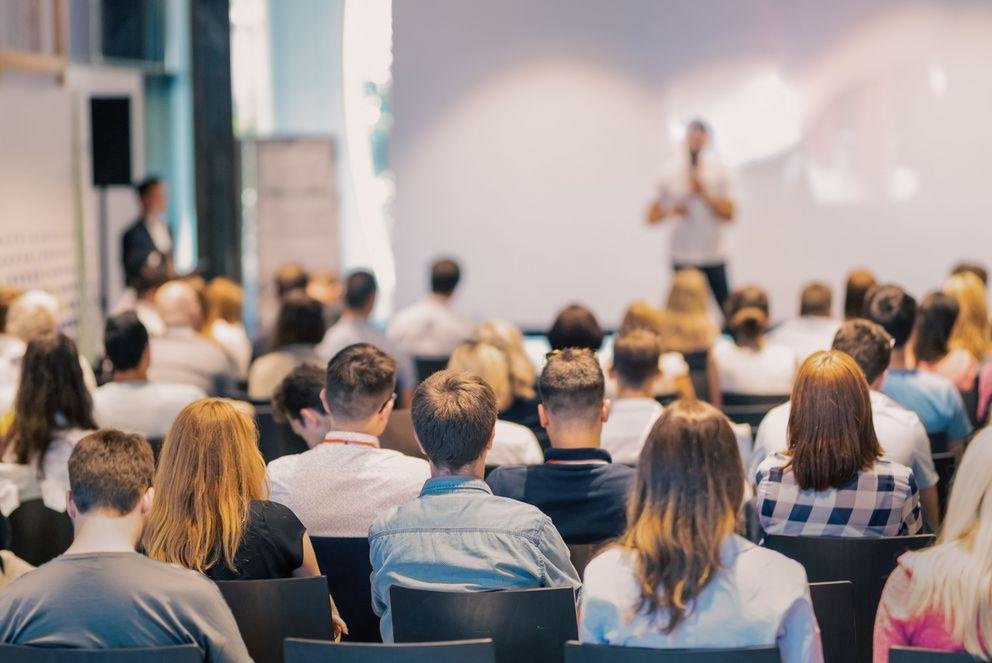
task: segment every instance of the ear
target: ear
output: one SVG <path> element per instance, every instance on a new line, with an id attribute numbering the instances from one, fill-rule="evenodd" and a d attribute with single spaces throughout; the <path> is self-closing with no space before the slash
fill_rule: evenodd
<path id="1" fill-rule="evenodd" d="M 327 392 L 326 388 L 322 388 L 319 395 L 322 404 L 324 408 L 326 413 L 331 413 L 331 409 L 328 404 L 327 397 Z"/>
<path id="2" fill-rule="evenodd" d="M 396 399 L 397 401 L 398 396 L 395 398 L 391 398 L 386 405 L 381 411 L 377 413 L 377 417 L 383 422 L 388 422 L 389 418 L 395 407 Z"/>
<path id="3" fill-rule="evenodd" d="M 414 438 L 416 442 L 418 448 L 422 454 L 426 457 L 428 456 L 416 432 L 414 430 Z"/>
<path id="4" fill-rule="evenodd" d="M 491 451 L 492 448 L 494 443 L 495 433 L 495 425 L 493 429 L 493 430 L 485 447 L 486 451 Z"/>
<path id="5" fill-rule="evenodd" d="M 67 512 L 71 520 L 75 520 L 79 515 L 77 506 L 75 505 L 73 494 L 71 490 L 67 490 L 66 496 Z"/>
<path id="6" fill-rule="evenodd" d="M 299 411 L 300 418 L 296 423 L 304 428 L 313 426 L 319 422 L 320 416 L 311 408 L 304 408 Z M 289 421 L 294 421 L 291 417 Z"/>
<path id="7" fill-rule="evenodd" d="M 302 421 L 292 417 L 288 417 L 288 422 L 292 431 L 298 436 L 303 437 L 305 432 L 305 428 L 308 423 L 303 415 L 304 411 L 301 409 L 301 417 Z"/>
<path id="8" fill-rule="evenodd" d="M 615 366 L 612 362 L 607 369 L 607 374 L 612 380 L 616 381 L 617 377 Z"/>
<path id="9" fill-rule="evenodd" d="M 154 501 L 154 487 L 149 487 L 148 489 L 140 501 L 140 514 L 143 519 L 149 517 Z"/>
<path id="10" fill-rule="evenodd" d="M 604 399 L 602 407 L 601 418 L 601 422 L 605 424 L 608 420 L 611 411 L 612 403 L 610 399 Z"/>
<path id="11" fill-rule="evenodd" d="M 550 422 L 547 410 L 543 404 L 539 402 L 538 407 L 539 422 L 543 428 L 547 428 Z"/>

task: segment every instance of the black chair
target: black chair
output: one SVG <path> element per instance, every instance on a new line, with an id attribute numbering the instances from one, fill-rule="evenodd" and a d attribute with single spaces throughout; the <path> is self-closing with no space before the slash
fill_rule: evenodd
<path id="1" fill-rule="evenodd" d="M 435 373 L 439 372 L 446 369 L 449 361 L 449 357 L 414 357 L 416 375 L 418 384 Z"/>
<path id="2" fill-rule="evenodd" d="M 220 581 L 216 583 L 233 614 L 249 653 L 256 662 L 279 663 L 283 660 L 283 641 L 288 637 L 331 640 L 333 632 L 326 580 L 322 577 L 280 579 Z"/>
<path id="3" fill-rule="evenodd" d="M 788 394 L 776 395 L 752 395 L 732 393 L 722 393 L 722 409 L 725 415 L 736 423 L 749 425 L 756 430 L 765 416 L 771 409 L 788 401 L 790 397 Z"/>
<path id="4" fill-rule="evenodd" d="M 809 587 L 814 611 L 820 628 L 824 653 L 825 663 L 847 663 L 856 659 L 857 653 L 854 608 L 853 586 L 850 581 L 835 581 L 833 582 L 811 583 Z"/>
<path id="5" fill-rule="evenodd" d="M 680 663 L 684 661 L 695 663 L 781 663 L 780 655 L 777 648 L 706 649 L 691 650 L 683 649 L 660 649 L 602 645 L 581 644 L 576 642 L 570 642 L 565 645 L 565 663 Z"/>
<path id="6" fill-rule="evenodd" d="M 399 644 L 339 643 L 293 639 L 286 639 L 285 644 L 285 663 L 495 663 L 492 639 L 487 639 L 434 643 Z"/>
<path id="7" fill-rule="evenodd" d="M 0 644 L 0 661 L 7 663 L 203 663 L 203 654 L 196 645 L 189 645 L 148 648 L 114 649 L 62 649 L 46 647 L 30 647 L 6 644 Z"/>
<path id="8" fill-rule="evenodd" d="M 938 475 L 939 481 L 937 486 L 940 511 L 942 515 L 945 513 L 956 468 L 956 461 L 953 455 L 949 450 L 948 438 L 947 433 L 928 433 L 934 467 Z"/>
<path id="9" fill-rule="evenodd" d="M 35 566 L 39 566 L 62 554 L 71 545 L 73 537 L 73 528 L 71 520 L 66 513 L 53 510 L 47 507 L 41 499 L 23 501 L 8 517 L 10 527 L 11 541 L 10 550 L 17 556 Z"/>
<path id="10" fill-rule="evenodd" d="M 540 661 L 544 663 L 563 662 L 563 643 L 577 638 L 577 621 L 573 588 L 543 588 L 486 592 L 442 592 L 393 586 L 389 589 L 394 638 L 396 642 L 434 642 L 486 637 L 494 639 L 497 663 L 519 663 L 523 661 Z"/>
<path id="11" fill-rule="evenodd" d="M 854 598 L 858 656 L 854 660 L 867 662 L 871 661 L 873 629 L 876 611 L 886 579 L 896 565 L 897 558 L 906 551 L 919 549 L 932 545 L 936 537 L 930 534 L 901 537 L 869 538 L 799 537 L 770 535 L 765 538 L 763 545 L 801 563 L 805 568 L 809 582 L 814 583 L 847 580 L 852 582 Z"/>
<path id="12" fill-rule="evenodd" d="M 306 442 L 292 430 L 288 422 L 277 422 L 274 418 L 271 405 L 267 404 L 255 403 L 255 416 L 259 434 L 259 448 L 264 458 L 267 463 L 282 456 L 301 453 L 309 449 Z"/>
<path id="13" fill-rule="evenodd" d="M 579 577 L 583 577 L 586 566 L 599 551 L 603 546 L 602 542 L 592 544 L 567 544 L 570 554 L 571 561 L 577 572 Z"/>
<path id="14" fill-rule="evenodd" d="M 890 663 L 974 663 L 980 660 L 965 652 L 949 652 L 927 649 L 903 647 L 894 647 L 890 649 L 889 659 Z"/>
<path id="15" fill-rule="evenodd" d="M 318 564 L 327 581 L 328 589 L 336 604 L 339 612 L 349 629 L 349 635 L 344 638 L 349 642 L 381 642 L 379 619 L 372 610 L 370 578 L 372 571 L 369 555 L 370 547 L 368 539 L 364 537 L 347 538 L 311 537 Z"/>
<path id="16" fill-rule="evenodd" d="M 708 354 L 707 350 L 702 352 L 687 353 L 683 355 L 689 369 L 689 375 L 695 391 L 697 399 L 709 402 L 711 399 L 708 372 L 707 374 Z"/>

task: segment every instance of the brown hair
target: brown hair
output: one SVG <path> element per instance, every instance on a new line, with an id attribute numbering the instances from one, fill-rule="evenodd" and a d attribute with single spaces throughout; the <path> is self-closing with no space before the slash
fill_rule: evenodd
<path id="1" fill-rule="evenodd" d="M 816 316 L 827 317 L 831 315 L 832 301 L 832 292 L 830 288 L 827 284 L 820 282 L 813 282 L 806 285 L 801 293 L 800 312 L 800 316 Z"/>
<path id="2" fill-rule="evenodd" d="M 103 429 L 83 437 L 75 446 L 68 460 L 68 475 L 73 501 L 80 512 L 85 513 L 94 508 L 105 508 L 122 515 L 129 514 L 152 485 L 154 466 L 153 452 L 148 442 L 141 435 L 125 433 L 115 429 Z"/>
<path id="3" fill-rule="evenodd" d="M 840 486 L 851 479 L 857 472 L 871 468 L 883 454 L 874 429 L 868 385 L 864 373 L 851 356 L 836 350 L 816 352 L 803 362 L 796 377 L 791 398 L 791 410 L 788 425 L 790 465 L 800 489 L 822 491 Z"/>
<path id="4" fill-rule="evenodd" d="M 719 334 L 719 329 L 707 309 L 710 296 L 710 290 L 705 275 L 697 269 L 687 268 L 678 271 L 674 276 L 665 308 L 662 312 L 660 332 L 665 350 L 687 353 L 699 352 L 709 350 Z"/>
<path id="5" fill-rule="evenodd" d="M 271 347 L 275 350 L 291 345 L 298 344 L 316 345 L 321 342 L 326 329 L 323 304 L 312 298 L 303 291 L 291 291 L 282 299 L 279 309 Z"/>
<path id="6" fill-rule="evenodd" d="M 662 329 L 662 314 L 660 310 L 654 307 L 647 302 L 642 300 L 638 300 L 630 304 L 627 308 L 622 319 L 620 327 L 620 333 L 635 329 L 646 329 L 661 335 Z"/>
<path id="7" fill-rule="evenodd" d="M 538 390 L 542 404 L 551 414 L 572 419 L 581 419 L 598 420 L 601 414 L 605 393 L 605 382 L 602 370 L 594 354 L 586 349 L 568 348 L 550 355 L 538 381 Z"/>
<path id="8" fill-rule="evenodd" d="M 584 348 L 594 351 L 598 351 L 604 338 L 604 333 L 595 316 L 590 309 L 580 304 L 570 304 L 560 311 L 547 334 L 548 341 L 552 349 L 559 350 L 570 348 Z"/>
<path id="9" fill-rule="evenodd" d="M 873 273 L 864 269 L 858 269 L 850 273 L 847 278 L 845 293 L 844 314 L 846 319 L 862 318 L 868 292 L 878 283 Z"/>
<path id="10" fill-rule="evenodd" d="M 617 543 L 635 553 L 635 572 L 640 590 L 640 612 L 650 615 L 664 613 L 668 618 L 661 631 L 671 633 L 693 609 L 693 602 L 721 569 L 721 550 L 725 540 L 733 534 L 744 495 L 744 472 L 734 433 L 727 418 L 711 405 L 695 400 L 679 400 L 667 407 L 650 431 L 640 456 L 636 477 L 628 508 L 628 527 Z"/>
<path id="11" fill-rule="evenodd" d="M 729 330 L 737 342 L 746 341 L 755 341 L 766 331 L 769 320 L 769 300 L 766 292 L 757 286 L 746 286 L 732 292 L 725 304 L 725 313 Z"/>
<path id="12" fill-rule="evenodd" d="M 465 466 L 475 461 L 481 456 L 493 433 L 497 415 L 496 399 L 492 388 L 482 379 L 469 373 L 448 369 L 432 375 L 419 385 L 413 397 L 411 414 L 416 435 L 430 461 L 436 466 L 454 470 Z"/>
<path id="13" fill-rule="evenodd" d="M 369 418 L 384 407 L 384 402 L 396 388 L 396 363 L 393 358 L 374 345 L 366 343 L 358 343 L 346 347 L 333 356 L 327 365 L 325 384 L 327 404 L 333 416 L 349 421 L 361 421 Z"/>
<path id="14" fill-rule="evenodd" d="M 207 327 L 218 319 L 231 323 L 238 323 L 242 321 L 242 314 L 244 295 L 242 287 L 233 281 L 224 277 L 215 277 L 209 282 L 204 291 L 207 304 Z"/>
<path id="15" fill-rule="evenodd" d="M 535 389 L 536 371 L 533 364 L 526 354 L 523 335 L 518 327 L 509 322 L 498 320 L 491 320 L 480 324 L 474 329 L 473 340 L 493 345 L 505 353 L 509 361 L 511 386 L 514 398 L 528 400 L 535 398 Z"/>
<path id="16" fill-rule="evenodd" d="M 294 290 L 302 290 L 306 289 L 310 280 L 310 275 L 299 263 L 289 263 L 283 265 L 278 268 L 274 276 L 274 283 L 277 297 L 281 299 Z"/>
<path id="17" fill-rule="evenodd" d="M 640 386 L 650 379 L 656 377 L 659 373 L 659 362 L 661 355 L 661 345 L 658 335 L 646 329 L 635 329 L 620 333 L 614 344 L 613 355 L 613 368 L 620 383 L 624 385 Z"/>

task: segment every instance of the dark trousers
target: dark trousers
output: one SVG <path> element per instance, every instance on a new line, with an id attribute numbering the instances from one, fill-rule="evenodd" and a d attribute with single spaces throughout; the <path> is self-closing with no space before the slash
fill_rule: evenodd
<path id="1" fill-rule="evenodd" d="M 689 268 L 695 268 L 702 272 L 706 277 L 714 297 L 722 311 L 725 303 L 729 295 L 729 290 L 726 267 L 725 263 L 704 266 L 678 263 L 674 263 L 673 267 L 676 272 L 682 269 Z"/>

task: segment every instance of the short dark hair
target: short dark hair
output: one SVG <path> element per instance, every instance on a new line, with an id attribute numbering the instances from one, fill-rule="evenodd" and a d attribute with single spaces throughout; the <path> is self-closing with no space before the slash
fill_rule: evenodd
<path id="1" fill-rule="evenodd" d="M 496 397 L 491 387 L 482 379 L 470 373 L 448 369 L 432 375 L 419 385 L 413 397 L 411 412 L 414 428 L 423 450 L 435 466 L 451 469 L 461 468 L 478 459 L 484 451 L 493 433 L 497 417 Z"/>
<path id="2" fill-rule="evenodd" d="M 129 370 L 138 367 L 149 342 L 149 336 L 147 330 L 134 311 L 127 311 L 107 319 L 104 334 L 104 343 L 106 355 L 117 372 Z"/>
<path id="3" fill-rule="evenodd" d="M 353 421 L 366 419 L 382 408 L 384 400 L 394 391 L 396 384 L 396 361 L 376 346 L 366 343 L 358 343 L 346 347 L 333 356 L 327 365 L 325 386 L 327 403 L 332 414 Z"/>
<path id="4" fill-rule="evenodd" d="M 451 259 L 446 258 L 435 261 L 431 268 L 431 291 L 436 294 L 443 295 L 451 295 L 459 283 L 461 275 L 461 271 L 458 263 Z"/>
<path id="5" fill-rule="evenodd" d="M 800 316 L 830 316 L 832 305 L 832 293 L 831 288 L 827 284 L 820 282 L 811 282 L 803 290 L 801 295 Z"/>
<path id="6" fill-rule="evenodd" d="M 312 409 L 321 413 L 326 413 L 320 398 L 320 392 L 325 387 L 326 372 L 317 366 L 310 364 L 303 364 L 293 369 L 282 381 L 272 395 L 272 407 L 275 420 L 281 422 L 289 420 L 301 420 L 300 412 L 305 409 Z"/>
<path id="7" fill-rule="evenodd" d="M 548 411 L 554 415 L 570 418 L 591 418 L 600 414 L 605 394 L 605 383 L 602 370 L 594 354 L 587 349 L 567 348 L 550 356 L 547 361 L 538 380 L 538 389 L 541 402 Z"/>
<path id="8" fill-rule="evenodd" d="M 899 286 L 890 284 L 876 286 L 869 291 L 865 301 L 863 317 L 880 325 L 893 337 L 896 348 L 901 348 L 906 345 L 911 335 L 915 322 L 917 306 L 916 300 Z"/>
<path id="9" fill-rule="evenodd" d="M 277 297 L 281 299 L 293 291 L 306 289 L 310 280 L 310 275 L 299 263 L 288 263 L 279 267 L 275 274 L 274 279 Z"/>
<path id="10" fill-rule="evenodd" d="M 708 123 L 704 119 L 696 117 L 690 120 L 687 126 L 689 129 L 693 129 L 698 130 L 706 134 L 710 134 L 710 129 Z"/>
<path id="11" fill-rule="evenodd" d="M 876 279 L 870 271 L 863 269 L 859 269 L 849 273 L 845 289 L 844 314 L 847 319 L 859 318 L 863 315 L 865 300 L 870 289 L 876 285 Z"/>
<path id="12" fill-rule="evenodd" d="M 114 429 L 101 429 L 82 438 L 75 446 L 68 460 L 68 477 L 73 500 L 79 512 L 85 513 L 95 508 L 111 509 L 121 516 L 130 513 L 153 483 L 154 457 L 149 443 L 140 435 L 127 433 Z"/>
<path id="13" fill-rule="evenodd" d="M 837 331 L 832 344 L 832 349 L 843 352 L 853 358 L 865 375 L 866 381 L 870 384 L 879 378 L 888 367 L 890 362 L 893 339 L 880 325 L 865 319 L 856 318 L 844 322 Z"/>
<path id="14" fill-rule="evenodd" d="M 659 373 L 659 362 L 661 354 L 661 342 L 659 337 L 656 333 L 646 329 L 634 328 L 620 334 L 614 343 L 613 356 L 613 368 L 621 384 L 640 386 Z"/>
<path id="15" fill-rule="evenodd" d="M 948 354 L 951 335 L 960 313 L 960 305 L 954 297 L 939 291 L 930 294 L 924 298 L 917 309 L 913 353 L 916 360 L 927 362 L 936 362 Z"/>
<path id="16" fill-rule="evenodd" d="M 163 183 L 163 179 L 156 175 L 149 175 L 134 185 L 136 194 L 139 198 L 143 198 L 155 187 Z"/>
<path id="17" fill-rule="evenodd" d="M 345 281 L 345 295 L 344 297 L 346 306 L 353 309 L 360 309 L 369 305 L 377 293 L 377 283 L 375 277 L 371 272 L 364 270 L 358 270 L 348 275 Z"/>
<path id="18" fill-rule="evenodd" d="M 306 344 L 315 345 L 321 342 L 326 330 L 323 305 L 310 297 L 303 291 L 295 291 L 288 294 L 281 302 L 272 343 L 274 349 L 294 344 Z"/>
<path id="19" fill-rule="evenodd" d="M 952 276 L 964 273 L 971 273 L 975 275 L 981 280 L 983 284 L 988 285 L 988 272 L 986 268 L 980 264 L 971 262 L 964 261 L 957 264 L 953 269 L 951 273 Z"/>
<path id="20" fill-rule="evenodd" d="M 154 266 L 148 264 L 144 265 L 134 274 L 130 278 L 130 284 L 139 296 L 143 296 L 151 291 L 160 287 L 170 280 L 167 263 L 161 262 Z"/>
<path id="21" fill-rule="evenodd" d="M 598 352 L 604 337 L 604 333 L 595 316 L 588 308 L 579 304 L 571 304 L 560 311 L 548 333 L 547 337 L 552 349 L 561 350 L 568 348 L 583 348 Z"/>

